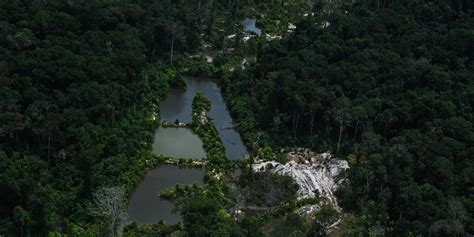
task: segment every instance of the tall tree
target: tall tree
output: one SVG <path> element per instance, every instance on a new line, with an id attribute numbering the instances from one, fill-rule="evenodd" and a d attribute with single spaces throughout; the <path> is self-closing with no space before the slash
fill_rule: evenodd
<path id="1" fill-rule="evenodd" d="M 88 211 L 90 215 L 98 217 L 104 218 L 109 225 L 110 231 L 110 236 L 115 236 L 117 224 L 127 216 L 126 209 L 126 196 L 125 189 L 118 187 L 104 187 L 93 193 L 93 203 L 89 206 Z"/>

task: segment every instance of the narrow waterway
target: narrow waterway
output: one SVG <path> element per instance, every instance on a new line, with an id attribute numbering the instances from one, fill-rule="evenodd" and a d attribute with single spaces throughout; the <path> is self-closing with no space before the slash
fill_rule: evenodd
<path id="1" fill-rule="evenodd" d="M 192 103 L 197 91 L 202 93 L 211 100 L 211 109 L 209 113 L 218 131 L 226 151 L 227 158 L 235 160 L 243 159 L 247 152 L 240 136 L 234 128 L 232 119 L 217 84 L 208 79 L 194 78 L 186 78 L 185 81 L 187 85 L 186 89 L 172 89 L 167 98 L 160 103 L 160 115 L 162 120 L 188 122 L 192 121 Z M 179 183 L 186 184 L 203 182 L 204 170 L 187 168 L 183 169 L 170 165 L 162 165 L 148 173 L 133 193 L 129 201 L 128 212 L 129 217 L 127 221 L 135 221 L 140 224 L 155 223 L 162 220 L 170 225 L 181 221 L 181 215 L 172 212 L 174 206 L 172 202 L 158 198 L 158 194 L 163 190 L 174 186 Z M 154 154 L 175 158 L 202 158 L 206 156 L 201 139 L 188 128 L 160 128 L 156 130 L 153 148 Z"/>
<path id="2" fill-rule="evenodd" d="M 192 102 L 197 92 L 203 93 L 211 102 L 211 110 L 208 115 L 212 118 L 216 128 L 224 145 L 227 157 L 232 160 L 236 160 L 243 159 L 247 153 L 246 147 L 243 143 L 239 133 L 234 128 L 235 124 L 234 124 L 221 93 L 219 86 L 210 79 L 202 78 L 196 78 L 188 77 L 184 79 L 187 85 L 186 90 L 176 89 L 171 90 L 168 96 L 160 105 L 161 119 L 173 122 L 176 120 L 183 122 L 188 122 L 192 120 Z"/>

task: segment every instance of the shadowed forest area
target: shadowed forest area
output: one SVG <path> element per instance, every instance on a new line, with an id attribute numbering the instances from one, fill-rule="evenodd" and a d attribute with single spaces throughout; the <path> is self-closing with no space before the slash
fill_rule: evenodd
<path id="1" fill-rule="evenodd" d="M 110 232 L 109 220 L 91 214 L 90 202 L 106 187 L 124 187 L 113 191 L 121 195 L 129 194 L 146 172 L 165 159 L 151 154 L 154 131 L 160 124 L 157 105 L 173 86 L 181 83 L 181 67 L 204 76 L 213 76 L 222 87 L 226 102 L 251 155 L 262 158 L 282 148 L 306 147 L 323 152 L 329 151 L 349 163 L 345 181 L 336 194 L 344 213 L 343 220 L 334 236 L 471 236 L 474 232 L 474 16 L 474 4 L 469 0 L 254 1 L 170 0 L 120 0 L 68 1 L 2 0 L 0 6 L 0 236 L 107 236 Z M 184 218 L 181 226 L 158 223 L 142 229 L 136 226 L 129 227 L 129 236 L 207 236 L 325 236 L 323 221 L 306 222 L 285 206 L 276 210 L 286 213 L 283 218 L 266 215 L 249 215 L 242 219 L 231 217 L 228 210 L 234 203 L 224 179 L 206 177 L 206 186 L 188 187 L 181 195 L 191 198 L 179 200 L 179 211 Z M 273 25 L 263 14 L 290 14 L 295 6 L 307 14 L 294 23 L 295 28 L 278 40 L 266 40 L 262 34 L 246 44 L 234 43 L 236 54 L 219 57 L 211 64 L 205 66 L 189 63 L 189 55 L 208 50 L 203 45 L 212 44 L 215 50 L 225 50 L 225 34 L 234 32 L 247 14 L 255 14 L 263 24 L 263 31 Z M 287 178 L 264 173 L 257 175 L 242 175 L 240 184 L 252 191 L 252 203 L 279 202 L 295 199 L 296 186 Z M 196 128 L 211 156 L 206 167 L 227 173 L 232 164 L 226 157 L 212 124 L 206 121 Z M 253 59 L 246 67 L 224 68 L 239 55 Z M 318 220 L 334 219 L 334 210 L 323 208 Z M 266 189 L 283 193 L 279 198 L 258 193 Z M 198 97 L 197 107 L 209 109 L 205 98 Z M 274 25 L 273 33 L 282 31 Z M 113 221 L 112 234 L 118 224 Z M 277 188 L 267 186 L 273 182 Z"/>
<path id="2" fill-rule="evenodd" d="M 6 0 L 0 2 L 0 191 L 0 234 L 24 236 L 46 236 L 49 231 L 71 229 L 78 223 L 92 223 L 85 204 L 92 196 L 92 192 L 102 185 L 134 185 L 145 170 L 144 160 L 151 156 L 148 148 L 158 123 L 150 119 L 159 100 L 165 96 L 175 73 L 167 69 L 171 53 L 194 52 L 201 44 L 200 35 L 202 31 L 198 26 L 210 23 L 213 12 L 238 7 L 233 2 L 189 1 L 24 1 Z"/>
<path id="3" fill-rule="evenodd" d="M 296 30 L 282 41 L 272 42 L 258 50 L 257 62 L 247 70 L 236 72 L 226 84 L 229 102 L 241 124 L 240 131 L 249 131 L 247 141 L 255 138 L 250 134 L 258 129 L 268 132 L 267 140 L 279 146 L 304 146 L 319 150 L 330 150 L 339 156 L 346 157 L 351 167 L 346 184 L 339 191 L 340 202 L 345 210 L 355 214 L 353 222 L 359 229 L 353 233 L 376 236 L 383 235 L 405 236 L 409 234 L 439 236 L 463 236 L 473 232 L 474 194 L 474 132 L 473 123 L 474 81 L 474 32 L 473 5 L 468 1 L 362 1 L 354 5 L 344 4 L 331 14 L 303 20 L 296 25 Z M 323 10 L 316 5 L 314 11 Z"/>

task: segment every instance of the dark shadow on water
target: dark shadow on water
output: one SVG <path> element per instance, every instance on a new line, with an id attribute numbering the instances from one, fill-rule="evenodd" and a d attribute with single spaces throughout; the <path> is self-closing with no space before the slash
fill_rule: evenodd
<path id="1" fill-rule="evenodd" d="M 179 183 L 184 184 L 190 184 L 194 182 L 201 184 L 203 183 L 204 171 L 203 169 L 191 168 L 181 168 L 171 165 L 162 165 L 147 173 L 142 182 L 138 186 L 132 195 L 129 201 L 128 212 L 129 217 L 127 221 L 135 221 L 140 224 L 150 224 L 155 223 L 162 219 L 169 224 L 175 224 L 181 221 L 181 216 L 177 213 L 172 212 L 174 205 L 172 202 L 158 198 L 158 194 L 164 189 L 172 187 Z"/>

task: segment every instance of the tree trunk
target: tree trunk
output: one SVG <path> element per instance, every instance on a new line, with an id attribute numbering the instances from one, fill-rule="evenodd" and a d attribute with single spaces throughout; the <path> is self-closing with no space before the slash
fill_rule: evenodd
<path id="1" fill-rule="evenodd" d="M 339 131 L 339 136 L 337 145 L 336 154 L 338 154 L 340 146 L 342 135 L 343 128 L 343 124 L 344 123 L 340 122 Z"/>
<path id="2" fill-rule="evenodd" d="M 294 115 L 295 116 L 291 116 L 293 117 L 292 122 L 291 130 L 292 129 L 294 131 L 296 120 L 296 116 Z"/>
<path id="3" fill-rule="evenodd" d="M 296 116 L 294 131 L 294 137 L 296 137 L 299 120 L 299 116 L 300 117 L 298 113 Z"/>
<path id="4" fill-rule="evenodd" d="M 170 56 L 170 64 L 173 65 L 173 60 L 174 48 L 174 44 L 175 38 L 174 33 L 173 33 L 171 41 L 171 45 Z"/>
<path id="5" fill-rule="evenodd" d="M 356 122 L 354 134 L 354 142 L 357 138 L 357 132 L 358 128 L 359 120 L 356 120 Z"/>
<path id="6" fill-rule="evenodd" d="M 50 161 L 51 147 L 51 133 L 52 132 L 48 131 L 48 153 L 47 157 L 48 161 L 48 165 L 50 165 Z"/>
<path id="7" fill-rule="evenodd" d="M 18 139 L 19 135 L 18 137 L 18 131 L 15 131 L 15 138 L 17 148 L 19 145 L 19 137 Z"/>
<path id="8" fill-rule="evenodd" d="M 115 220 L 113 220 L 111 226 L 111 230 L 110 235 L 111 237 L 115 237 Z"/>
<path id="9" fill-rule="evenodd" d="M 315 116 L 315 112 L 313 112 L 312 114 L 311 112 L 310 125 L 310 136 L 314 135 L 313 134 L 314 122 Z"/>

